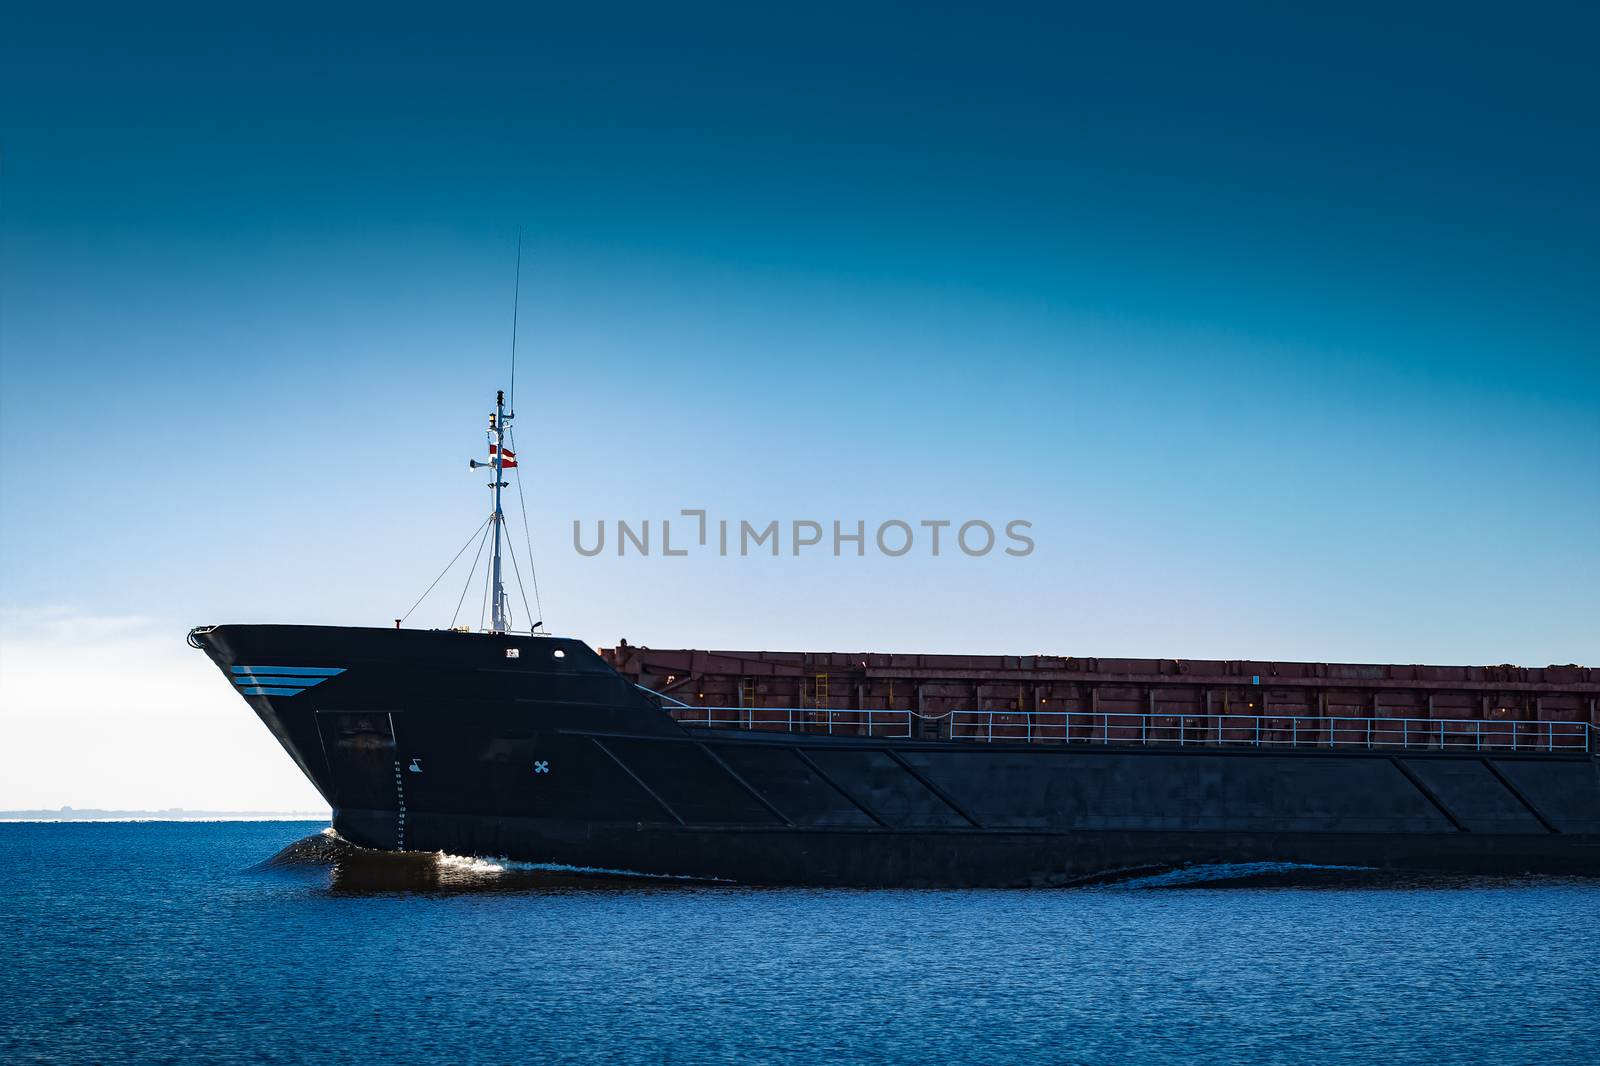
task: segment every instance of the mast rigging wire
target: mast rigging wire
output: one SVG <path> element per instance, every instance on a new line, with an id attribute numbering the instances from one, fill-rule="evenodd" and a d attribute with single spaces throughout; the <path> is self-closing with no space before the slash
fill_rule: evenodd
<path id="1" fill-rule="evenodd" d="M 451 618 L 451 628 L 454 628 L 456 619 L 463 604 L 466 592 L 472 582 L 478 560 L 482 555 L 482 549 L 487 538 L 489 521 L 493 518 L 491 514 L 490 519 L 486 520 L 483 529 L 483 535 L 479 540 L 478 549 L 470 568 L 456 609 Z"/>
<path id="2" fill-rule="evenodd" d="M 507 537 L 506 541 L 507 549 L 513 563 L 514 572 L 516 576 L 520 595 L 523 600 L 525 609 L 534 623 L 530 628 L 530 635 L 536 626 L 543 619 L 533 618 L 533 613 L 529 607 L 526 592 L 526 587 L 520 575 L 520 569 L 515 555 L 512 541 Z"/>
<path id="3" fill-rule="evenodd" d="M 531 536 L 522 484 L 521 467 L 518 465 L 516 482 L 518 490 L 519 501 L 527 548 L 530 559 L 530 575 L 534 593 L 534 603 L 537 610 L 535 621 L 542 621 L 544 615 L 531 540 Z M 516 450 L 513 428 L 508 431 L 514 453 Z M 525 589 L 523 595 L 526 602 Z"/>
<path id="4" fill-rule="evenodd" d="M 480 613 L 480 620 L 479 631 L 485 631 L 484 622 L 489 602 L 490 590 L 493 583 L 493 566 L 486 566 L 484 593 Z M 497 595 L 500 590 L 496 590 Z"/>
<path id="5" fill-rule="evenodd" d="M 487 518 L 484 523 L 477 527 L 460 549 L 414 604 L 400 619 L 402 623 L 417 609 L 459 559 L 467 547 L 471 546 L 473 541 L 479 534 L 487 523 Z"/>

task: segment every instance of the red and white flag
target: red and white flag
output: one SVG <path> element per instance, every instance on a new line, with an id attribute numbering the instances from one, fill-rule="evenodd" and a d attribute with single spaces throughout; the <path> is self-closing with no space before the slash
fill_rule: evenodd
<path id="1" fill-rule="evenodd" d="M 501 452 L 502 460 L 501 465 L 502 469 L 516 468 L 517 464 L 514 452 L 508 449 Z M 498 449 L 497 445 L 491 443 L 489 446 L 490 460 L 492 463 Z"/>

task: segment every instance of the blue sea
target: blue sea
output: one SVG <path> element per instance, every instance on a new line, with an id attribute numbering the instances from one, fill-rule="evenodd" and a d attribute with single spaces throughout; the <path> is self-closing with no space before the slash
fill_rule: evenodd
<path id="1" fill-rule="evenodd" d="M 607 882 L 443 856 L 344 856 L 314 823 L 1 824 L 0 1062 L 510 1062 L 1217 1063 L 1586 1063 L 1600 1055 L 1600 882 L 1558 881 L 1379 882 L 1273 869 L 1203 871 L 1111 887 L 1041 891 L 864 891 L 782 890 Z"/>

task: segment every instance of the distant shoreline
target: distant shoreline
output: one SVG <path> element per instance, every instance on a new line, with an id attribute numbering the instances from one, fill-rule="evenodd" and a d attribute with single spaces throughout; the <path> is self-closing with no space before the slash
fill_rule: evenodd
<path id="1" fill-rule="evenodd" d="M 189 810 L 178 808 L 163 810 L 127 810 L 62 808 L 53 810 L 35 809 L 0 811 L 0 823 L 149 822 L 227 822 L 250 821 L 331 821 L 331 813 L 299 811 L 282 812 Z"/>

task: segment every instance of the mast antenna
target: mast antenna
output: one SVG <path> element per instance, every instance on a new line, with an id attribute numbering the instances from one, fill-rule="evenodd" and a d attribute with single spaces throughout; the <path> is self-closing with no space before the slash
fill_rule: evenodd
<path id="1" fill-rule="evenodd" d="M 513 415 L 514 415 L 515 383 L 516 365 L 516 354 L 518 335 L 518 314 L 520 302 L 520 264 L 522 248 L 522 231 L 520 226 L 518 232 L 514 289 L 513 320 L 513 328 L 511 342 L 511 363 L 509 397 Z"/>

